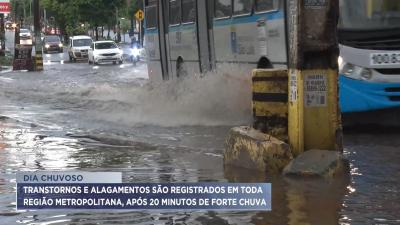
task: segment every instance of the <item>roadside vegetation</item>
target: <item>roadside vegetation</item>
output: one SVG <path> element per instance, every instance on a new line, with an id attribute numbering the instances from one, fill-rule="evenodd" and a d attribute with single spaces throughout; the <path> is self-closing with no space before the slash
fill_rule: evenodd
<path id="1" fill-rule="evenodd" d="M 4 67 L 10 66 L 12 65 L 12 61 L 13 59 L 11 54 L 6 53 L 5 55 L 0 55 L 0 67 Z M 1 71 L 1 68 L 0 69 Z"/>
<path id="2" fill-rule="evenodd" d="M 104 34 L 99 34 L 107 30 L 114 30 L 119 26 L 124 31 L 130 28 L 135 12 L 140 8 L 142 8 L 142 0 L 40 0 L 40 6 L 46 13 L 46 18 L 52 18 L 47 22 L 51 25 L 59 28 L 62 35 L 66 37 L 69 36 L 83 34 L 87 33 L 87 31 L 92 30 L 97 41 Z M 25 18 L 24 22 L 30 23 L 30 0 L 11 0 L 12 6 L 16 9 L 13 13 L 19 13 L 19 16 Z M 23 11 L 24 15 L 20 15 Z"/>

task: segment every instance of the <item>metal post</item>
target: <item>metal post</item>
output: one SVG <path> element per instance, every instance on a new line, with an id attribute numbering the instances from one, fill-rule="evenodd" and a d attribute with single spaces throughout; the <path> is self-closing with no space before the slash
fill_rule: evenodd
<path id="1" fill-rule="evenodd" d="M 40 15 L 39 0 L 33 0 L 34 19 L 34 23 L 35 43 L 35 63 L 34 61 L 35 69 L 36 71 L 40 71 L 43 70 L 43 62 L 42 49 L 41 32 Z"/>
<path id="2" fill-rule="evenodd" d="M 288 11 L 289 43 L 289 142 L 295 154 L 299 154 L 304 151 L 313 149 L 342 151 L 342 134 L 340 114 L 338 103 L 338 59 L 337 24 L 339 12 L 339 0 L 323 0 L 319 1 L 299 0 L 288 0 Z"/>
<path id="3" fill-rule="evenodd" d="M 138 34 L 139 42 L 139 46 L 142 47 L 143 47 L 142 41 L 143 43 L 142 38 L 142 21 L 139 21 L 139 36 Z"/>
<path id="4" fill-rule="evenodd" d="M 2 37 L 0 49 L 0 55 L 4 55 L 5 47 L 5 33 L 4 18 L 4 14 L 0 14 L 0 37 Z"/>

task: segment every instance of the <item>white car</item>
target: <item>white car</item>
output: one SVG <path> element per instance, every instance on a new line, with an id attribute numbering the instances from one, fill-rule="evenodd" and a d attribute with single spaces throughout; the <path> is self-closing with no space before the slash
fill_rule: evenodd
<path id="1" fill-rule="evenodd" d="M 124 63 L 123 62 L 123 52 L 114 41 L 97 41 L 92 43 L 89 52 L 89 59 L 88 61 L 90 65 L 92 63 L 97 64 L 107 62 L 112 62 L 115 64 L 119 63 L 120 64 Z"/>
<path id="2" fill-rule="evenodd" d="M 32 35 L 29 29 L 27 29 L 21 28 L 20 31 L 19 35 L 21 40 L 25 40 L 33 38 L 32 37 Z"/>
<path id="3" fill-rule="evenodd" d="M 20 39 L 20 44 L 25 45 L 32 45 L 32 35 L 29 29 L 27 29 L 21 28 L 20 31 L 19 35 Z"/>
<path id="4" fill-rule="evenodd" d="M 93 41 L 92 41 L 91 37 L 87 36 L 79 35 L 81 36 L 74 36 L 69 39 L 68 52 L 70 61 L 75 61 L 78 59 L 87 59 L 88 57 L 88 53 L 91 45 Z"/>

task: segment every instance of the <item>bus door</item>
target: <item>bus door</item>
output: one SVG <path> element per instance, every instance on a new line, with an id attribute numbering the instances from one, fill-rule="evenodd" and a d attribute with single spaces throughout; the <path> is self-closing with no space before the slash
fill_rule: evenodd
<path id="1" fill-rule="evenodd" d="M 197 0 L 197 31 L 198 37 L 197 37 L 199 49 L 200 72 L 204 73 L 211 70 L 212 68 L 211 43 L 210 34 L 211 26 L 210 28 L 211 20 L 211 14 L 209 8 L 210 1 L 204 0 Z"/>

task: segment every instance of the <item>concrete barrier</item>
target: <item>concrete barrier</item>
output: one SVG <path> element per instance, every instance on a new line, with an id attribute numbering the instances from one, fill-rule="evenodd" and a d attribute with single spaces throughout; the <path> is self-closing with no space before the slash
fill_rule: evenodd
<path id="1" fill-rule="evenodd" d="M 281 140 L 287 140 L 288 130 L 288 74 L 287 70 L 277 69 L 256 69 L 252 71 L 253 93 L 252 103 L 253 107 L 253 116 L 254 120 L 253 127 L 256 129 L 273 136 Z"/>
<path id="2" fill-rule="evenodd" d="M 230 130 L 226 143 L 226 149 L 224 153 L 224 164 L 262 171 L 270 173 L 280 173 L 282 170 L 293 158 L 288 144 L 269 135 L 249 127 L 235 127 Z"/>
<path id="3" fill-rule="evenodd" d="M 335 151 L 319 150 L 310 150 L 301 154 L 284 168 L 283 173 L 284 175 L 294 177 L 314 177 L 331 178 L 337 175 L 347 173 L 349 168 L 348 163 L 340 152 Z"/>

